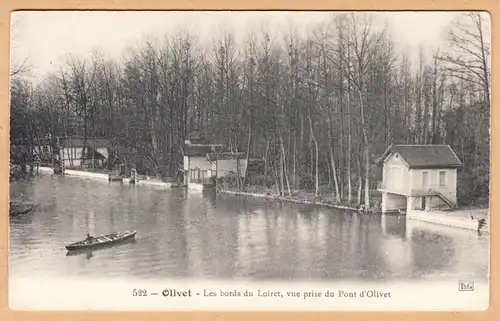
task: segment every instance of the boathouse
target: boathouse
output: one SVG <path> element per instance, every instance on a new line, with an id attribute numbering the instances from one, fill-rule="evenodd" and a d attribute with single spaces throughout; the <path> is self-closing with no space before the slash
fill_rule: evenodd
<path id="1" fill-rule="evenodd" d="M 382 194 L 382 213 L 397 212 L 405 212 L 411 210 L 418 210 L 429 211 L 433 209 L 448 209 L 457 207 L 457 169 L 463 165 L 449 145 L 391 145 L 376 162 L 382 169 L 382 181 L 378 183 L 378 189 Z"/>
<path id="2" fill-rule="evenodd" d="M 197 189 L 201 190 L 215 188 L 215 179 L 218 177 L 223 177 L 233 173 L 240 171 L 240 175 L 243 175 L 245 171 L 246 161 L 244 158 L 244 153 L 230 151 L 222 144 L 217 144 L 210 142 L 197 132 L 191 132 L 185 140 L 183 165 L 184 177 L 184 181 L 189 189 Z"/>
<path id="3" fill-rule="evenodd" d="M 16 162 L 22 145 L 24 152 L 28 149 L 28 158 L 32 159 L 36 158 L 40 160 L 40 165 L 52 167 L 57 163 L 63 161 L 66 168 L 99 167 L 104 167 L 108 160 L 109 156 L 110 144 L 108 140 L 98 138 L 94 139 L 90 138 L 85 139 L 81 138 L 63 137 L 53 137 L 48 133 L 46 137 L 40 138 L 13 140 L 11 145 L 16 147 L 10 151 Z"/>
<path id="4" fill-rule="evenodd" d="M 109 147 L 108 149 L 109 142 L 105 139 L 87 139 L 85 140 L 81 138 L 60 138 L 60 157 L 64 162 L 65 168 L 90 168 L 95 166 L 97 168 L 104 167 L 109 157 Z"/>

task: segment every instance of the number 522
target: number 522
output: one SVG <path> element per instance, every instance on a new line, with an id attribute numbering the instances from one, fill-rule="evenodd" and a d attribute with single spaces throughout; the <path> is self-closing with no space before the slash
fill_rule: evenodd
<path id="1" fill-rule="evenodd" d="M 147 296 L 147 290 L 145 289 L 138 289 L 134 288 L 132 292 L 132 295 L 135 296 Z"/>

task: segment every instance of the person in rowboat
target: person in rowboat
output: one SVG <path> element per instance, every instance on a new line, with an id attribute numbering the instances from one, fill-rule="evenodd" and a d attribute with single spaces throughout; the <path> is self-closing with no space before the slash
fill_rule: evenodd
<path id="1" fill-rule="evenodd" d="M 92 235 L 91 237 L 89 233 L 87 233 L 87 238 L 85 239 L 85 243 L 90 244 L 92 243 L 93 239 Z"/>

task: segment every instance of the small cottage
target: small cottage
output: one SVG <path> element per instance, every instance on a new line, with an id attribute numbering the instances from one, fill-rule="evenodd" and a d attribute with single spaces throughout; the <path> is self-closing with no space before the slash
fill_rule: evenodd
<path id="1" fill-rule="evenodd" d="M 244 176 L 246 160 L 243 153 L 228 151 L 223 144 L 215 144 L 210 142 L 198 133 L 194 132 L 189 134 L 185 141 L 183 166 L 184 176 L 184 181 L 188 188 L 193 189 L 205 189 L 214 187 L 214 182 L 217 177 L 223 177 L 239 171 L 241 176 Z"/>
<path id="2" fill-rule="evenodd" d="M 424 210 L 428 211 L 434 209 L 453 208 L 457 206 L 457 169 L 463 165 L 449 145 L 391 145 L 376 162 L 382 169 L 382 181 L 378 183 L 378 189 L 382 194 L 382 213 L 415 210 Z"/>
<path id="3" fill-rule="evenodd" d="M 104 139 L 89 139 L 85 140 L 80 138 L 60 138 L 60 157 L 64 162 L 66 168 L 99 167 L 105 167 L 109 157 L 108 141 Z"/>

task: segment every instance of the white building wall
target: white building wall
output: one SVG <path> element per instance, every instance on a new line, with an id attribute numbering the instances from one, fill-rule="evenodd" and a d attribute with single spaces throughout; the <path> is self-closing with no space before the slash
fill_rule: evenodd
<path id="1" fill-rule="evenodd" d="M 77 148 L 61 148 L 60 152 L 61 154 L 60 155 L 61 159 L 64 159 L 64 163 L 65 167 L 69 167 L 73 164 L 73 167 L 81 167 L 81 159 L 83 150 L 82 146 Z M 72 161 L 70 161 L 70 158 L 72 158 Z"/>
<path id="2" fill-rule="evenodd" d="M 66 168 L 71 166 L 71 164 L 75 167 L 81 167 L 82 164 L 81 159 L 83 151 L 83 147 L 75 147 L 71 148 L 65 147 L 60 149 L 60 157 L 64 160 L 64 164 Z M 106 157 L 108 157 L 109 152 L 107 148 L 97 148 L 97 151 L 102 154 Z M 70 158 L 72 158 L 72 161 L 70 161 Z"/>
<path id="3" fill-rule="evenodd" d="M 399 155 L 396 153 L 389 157 L 388 157 L 384 163 L 383 172 L 383 180 L 385 189 L 396 191 L 400 191 L 404 193 L 408 193 L 410 184 L 410 176 L 408 168 L 405 163 Z"/>
<path id="4" fill-rule="evenodd" d="M 198 168 L 201 170 L 211 170 L 212 168 L 212 163 L 208 161 L 207 161 L 205 156 L 201 157 L 202 156 L 198 156 L 194 157 L 189 157 L 189 169 L 193 169 Z"/>
<path id="5" fill-rule="evenodd" d="M 409 169 L 401 157 L 396 152 L 385 160 L 383 168 L 383 178 L 384 190 L 390 191 L 396 193 L 409 194 L 413 191 L 428 191 L 430 190 L 439 192 L 450 201 L 455 204 L 457 203 L 457 169 Z M 386 194 L 382 200 L 382 208 L 389 211 L 397 208 L 404 207 L 403 200 L 390 194 Z M 429 206 L 433 208 L 445 207 L 447 205 L 443 200 L 438 197 L 426 197 L 425 206 Z M 421 207 L 422 201 L 421 197 L 417 197 L 407 201 L 407 206 L 411 206 L 416 209 Z M 440 172 L 445 172 L 445 177 L 444 184 L 440 184 Z M 425 187 L 423 177 L 425 172 L 427 172 L 427 183 Z"/>
<path id="6" fill-rule="evenodd" d="M 451 201 L 455 203 L 457 202 L 457 169 L 413 169 L 410 171 L 411 175 L 411 190 L 429 190 L 438 191 Z M 439 180 L 440 172 L 445 172 L 445 182 L 444 186 L 441 186 Z M 424 172 L 428 172 L 427 177 L 427 186 L 423 186 L 423 178 Z"/>

